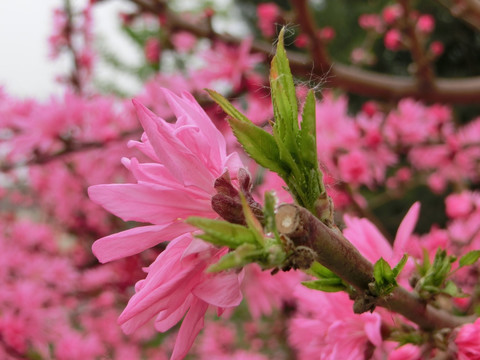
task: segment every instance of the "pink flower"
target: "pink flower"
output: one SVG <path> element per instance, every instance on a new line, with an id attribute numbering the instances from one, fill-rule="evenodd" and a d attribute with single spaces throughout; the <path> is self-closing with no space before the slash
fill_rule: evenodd
<path id="1" fill-rule="evenodd" d="M 182 221 L 190 216 L 217 217 L 210 204 L 210 199 L 215 193 L 213 186 L 215 179 L 228 169 L 234 179 L 241 163 L 236 153 L 226 156 L 225 140 L 190 94 L 185 93 L 180 97 L 165 89 L 164 95 L 177 118 L 177 123 L 171 124 L 158 117 L 138 102 L 134 101 L 138 117 L 145 131 L 141 142 L 129 142 L 130 146 L 136 147 L 154 162 L 141 163 L 135 158 L 123 160 L 124 165 L 129 169 L 138 182 L 133 184 L 108 184 L 89 187 L 89 195 L 92 200 L 125 221 L 147 222 L 153 225 L 134 228 L 99 239 L 93 244 L 93 250 L 100 262 L 106 262 L 135 254 L 154 246 L 160 242 L 172 239 L 193 229 Z"/>
<path id="2" fill-rule="evenodd" d="M 370 117 L 371 117 L 376 114 L 379 110 L 379 108 L 377 103 L 373 101 L 366 101 L 362 106 L 362 111 Z"/>
<path id="3" fill-rule="evenodd" d="M 147 269 L 148 276 L 136 284 L 136 292 L 119 318 L 119 322 L 126 333 L 131 333 L 154 317 L 157 331 L 167 331 L 184 317 L 171 359 L 181 359 L 186 355 L 203 324 L 203 317 L 209 305 L 217 307 L 219 315 L 224 308 L 238 305 L 241 300 L 240 284 L 242 273 L 226 272 L 208 275 L 204 270 L 227 252 L 226 248 L 220 249 L 196 239 L 189 232 L 194 229 L 182 222 L 185 218 L 194 215 L 212 218 L 218 217 L 211 207 L 211 197 L 215 194 L 214 181 L 228 169 L 234 180 L 241 163 L 237 154 L 226 156 L 226 146 L 224 138 L 191 95 L 186 92 L 179 97 L 164 88 L 163 93 L 177 119 L 173 125 L 158 117 L 135 100 L 134 105 L 145 132 L 141 142 L 129 142 L 154 162 L 141 163 L 135 158 L 123 160 L 124 165 L 131 171 L 137 182 L 133 184 L 112 184 L 89 187 L 89 198 L 126 221 L 148 222 L 154 225 L 138 227 L 105 237 L 96 241 L 93 246 L 94 253 L 102 263 L 138 253 L 161 242 L 175 238 Z"/>
<path id="4" fill-rule="evenodd" d="M 369 172 L 368 165 L 365 155 L 361 151 L 355 150 L 347 154 L 340 156 L 338 162 L 338 167 L 343 181 L 353 184 L 354 186 L 362 183 L 365 184 L 371 184 L 371 177 Z"/>
<path id="5" fill-rule="evenodd" d="M 178 52 L 183 53 L 190 51 L 195 45 L 197 41 L 196 37 L 190 33 L 186 31 L 179 31 L 181 32 L 174 33 L 171 40 L 175 48 Z"/>
<path id="6" fill-rule="evenodd" d="M 394 23 L 403 13 L 403 11 L 400 5 L 397 4 L 386 7 L 382 12 L 382 15 L 385 22 L 386 23 L 390 25 Z"/>
<path id="7" fill-rule="evenodd" d="M 160 57 L 161 49 L 159 40 L 156 38 L 150 37 L 152 38 L 147 39 L 144 50 L 145 56 L 148 62 L 152 64 L 154 64 L 158 63 Z"/>
<path id="8" fill-rule="evenodd" d="M 293 291 L 300 281 L 303 274 L 299 272 L 289 271 L 291 272 L 280 272 L 272 276 L 270 271 L 262 271 L 260 267 L 256 264 L 251 264 L 245 268 L 245 278 L 242 285 L 243 290 L 252 319 L 258 319 L 263 315 L 271 315 L 274 309 L 279 309 L 284 302 L 293 302 Z"/>
<path id="9" fill-rule="evenodd" d="M 386 48 L 392 51 L 396 51 L 400 49 L 402 42 L 402 35 L 400 31 L 396 29 L 390 29 L 385 35 L 384 39 L 384 43 Z"/>
<path id="10" fill-rule="evenodd" d="M 381 324 L 381 317 L 379 312 L 358 314 L 354 314 L 352 310 L 353 301 L 348 298 L 348 294 L 342 292 L 336 293 L 325 293 L 298 286 L 295 292 L 299 308 L 289 327 L 289 342 L 297 351 L 299 360 L 315 359 L 330 360 L 340 359 L 345 360 L 351 360 L 362 359 L 369 343 L 378 348 L 380 354 L 382 343 L 382 338 L 380 330 Z M 383 357 L 379 354 L 371 359 L 380 359 Z"/>
<path id="11" fill-rule="evenodd" d="M 393 350 L 389 353 L 388 360 L 421 360 L 422 356 L 421 349 L 417 346 L 411 344 L 407 344 Z"/>
<path id="12" fill-rule="evenodd" d="M 480 319 L 478 319 L 472 324 L 467 324 L 460 327 L 459 331 L 454 341 L 457 348 L 457 360 L 480 360 Z"/>
<path id="13" fill-rule="evenodd" d="M 430 44 L 430 50 L 432 54 L 436 57 L 437 57 L 443 54 L 444 50 L 444 46 L 442 42 L 438 41 L 435 41 Z"/>
<path id="14" fill-rule="evenodd" d="M 380 232 L 369 220 L 357 218 L 345 215 L 345 222 L 347 226 L 343 231 L 344 234 L 360 252 L 364 256 L 374 264 L 381 256 L 393 267 L 407 251 L 410 238 L 418 218 L 421 205 L 417 202 L 412 205 L 399 226 L 393 246 L 393 249 L 388 241 Z"/>
<path id="15" fill-rule="evenodd" d="M 463 192 L 459 194 L 452 194 L 447 197 L 445 201 L 446 203 L 446 211 L 447 215 L 451 218 L 458 218 L 467 216 L 473 209 L 473 203 L 468 193 L 467 192 Z"/>
<path id="16" fill-rule="evenodd" d="M 319 38 L 325 41 L 330 41 L 334 39 L 336 35 L 335 29 L 329 26 L 327 26 L 320 29 L 319 30 L 317 34 L 318 34 Z"/>
<path id="17" fill-rule="evenodd" d="M 418 31 L 422 33 L 427 34 L 431 33 L 434 29 L 435 25 L 435 20 L 433 16 L 429 14 L 425 14 L 418 17 L 417 26 Z"/>
<path id="18" fill-rule="evenodd" d="M 224 308 L 237 306 L 242 298 L 240 287 L 241 277 L 233 271 L 216 274 L 205 273 L 207 266 L 217 261 L 227 252 L 227 248 L 219 249 L 194 238 L 188 233 L 176 239 L 171 241 L 167 247 L 147 269 L 147 277 L 136 284 L 136 293 L 130 300 L 126 308 L 120 316 L 118 320 L 124 330 L 128 335 L 155 317 L 155 329 L 164 333 L 184 318 L 179 331 L 171 359 L 181 359 L 187 354 L 194 340 L 203 326 L 203 319 L 209 305 L 217 306 L 219 315 Z"/>
<path id="19" fill-rule="evenodd" d="M 257 24 L 262 33 L 265 37 L 269 38 L 275 35 L 275 22 L 280 15 L 280 10 L 278 6 L 274 3 L 263 3 L 258 5 L 257 10 L 258 21 Z"/>
<path id="20" fill-rule="evenodd" d="M 358 22 L 360 27 L 366 30 L 373 30 L 378 33 L 382 33 L 384 30 L 384 25 L 382 20 L 379 15 L 375 14 L 363 14 L 359 16 Z"/>
<path id="21" fill-rule="evenodd" d="M 252 38 L 247 38 L 241 42 L 239 46 L 230 46 L 223 43 L 216 43 L 215 46 L 203 53 L 202 57 L 205 62 L 205 67 L 195 74 L 194 78 L 197 87 L 201 88 L 206 87 L 214 87 L 211 83 L 216 83 L 220 80 L 224 80 L 228 84 L 235 90 L 241 89 L 243 77 L 248 77 L 255 73 L 254 68 L 256 65 L 264 60 L 264 56 L 260 54 L 251 54 Z"/>
<path id="22" fill-rule="evenodd" d="M 295 42 L 295 46 L 297 46 L 299 48 L 304 48 L 308 46 L 310 41 L 307 35 L 303 33 L 301 33 L 296 37 Z"/>

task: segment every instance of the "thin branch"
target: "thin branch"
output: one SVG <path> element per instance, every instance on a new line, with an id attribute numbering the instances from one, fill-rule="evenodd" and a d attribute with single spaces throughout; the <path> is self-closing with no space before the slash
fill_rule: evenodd
<path id="1" fill-rule="evenodd" d="M 418 86 L 421 91 L 427 92 L 434 88 L 434 76 L 432 68 L 431 60 L 427 55 L 422 45 L 417 32 L 416 29 L 415 23 L 412 18 L 412 10 L 410 4 L 410 0 L 398 0 L 403 11 L 402 14 L 402 19 L 403 31 L 408 38 L 407 45 L 410 51 L 413 60 L 416 66 L 415 73 L 418 82 Z"/>
<path id="2" fill-rule="evenodd" d="M 313 73 L 325 80 L 325 87 L 333 86 L 341 88 L 346 91 L 372 97 L 391 100 L 396 100 L 406 97 L 411 97 L 429 102 L 462 103 L 475 103 L 480 102 L 480 77 L 443 79 L 437 78 L 435 87 L 426 92 L 419 88 L 416 78 L 383 74 L 361 69 L 357 67 L 333 62 L 329 68 L 317 66 L 313 69 Z M 212 34 L 205 24 L 193 24 L 170 12 L 168 14 L 172 31 L 181 30 L 190 32 L 199 37 L 208 37 Z M 296 76 L 304 77 L 312 74 L 312 64 L 310 55 L 289 51 L 288 56 L 292 70 Z M 271 44 L 264 41 L 253 41 L 252 50 L 273 57 L 273 49 Z M 227 34 L 215 33 L 215 38 L 230 44 L 240 44 L 242 40 Z"/>
<path id="3" fill-rule="evenodd" d="M 447 9 L 448 9 L 452 16 L 456 17 L 464 21 L 478 31 L 480 30 L 480 1 L 476 0 L 464 0 L 460 2 L 449 0 L 437 0 L 438 4 L 439 3 Z"/>
<path id="4" fill-rule="evenodd" d="M 343 236 L 339 230 L 330 228 L 305 209 L 296 205 L 284 204 L 279 207 L 276 216 L 276 221 L 279 232 L 288 237 L 298 246 L 307 246 L 315 252 L 317 261 L 328 268 L 356 289 L 359 295 L 368 293 L 369 285 L 373 280 L 373 265 Z M 423 329 L 428 331 L 456 327 L 475 320 L 470 317 L 463 317 L 455 316 L 425 303 L 417 296 L 398 286 L 389 296 L 377 298 L 376 305 L 398 313 L 417 324 Z"/>
<path id="5" fill-rule="evenodd" d="M 133 130 L 127 131 L 120 134 L 117 138 L 106 141 L 77 142 L 68 143 L 66 147 L 54 153 L 49 154 L 45 153 L 36 154 L 31 158 L 25 161 L 16 163 L 7 163 L 0 165 L 0 172 L 8 172 L 14 169 L 34 165 L 39 165 L 49 163 L 53 161 L 61 159 L 71 154 L 88 150 L 101 148 L 109 144 L 124 140 L 129 137 L 141 134 L 142 129 L 138 128 Z"/>

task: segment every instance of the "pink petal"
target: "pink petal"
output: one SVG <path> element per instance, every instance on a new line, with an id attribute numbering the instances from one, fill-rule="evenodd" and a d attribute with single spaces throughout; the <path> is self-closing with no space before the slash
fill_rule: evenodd
<path id="1" fill-rule="evenodd" d="M 175 136 L 173 127 L 161 119 L 137 101 L 133 100 L 134 105 L 139 119 L 157 156 L 161 161 L 178 180 L 186 185 L 194 185 L 206 189 L 213 186 L 214 179 L 213 175 L 209 173 L 204 164 L 200 163 L 195 155 Z M 192 173 L 197 175 L 195 183 L 186 183 L 185 179 L 191 178 Z"/>
<path id="2" fill-rule="evenodd" d="M 111 184 L 97 185 L 89 187 L 88 191 L 90 199 L 103 207 L 110 212 L 126 221 L 130 221 L 147 222 L 159 225 L 186 218 L 193 215 L 211 217 L 216 214 L 211 209 L 209 198 L 201 199 L 193 199 L 188 193 L 179 191 L 175 189 L 166 189 L 150 184 L 138 183 L 140 184 Z"/>
<path id="3" fill-rule="evenodd" d="M 196 337 L 204 325 L 204 316 L 209 305 L 200 299 L 195 299 L 183 321 L 178 334 L 173 353 L 170 360 L 181 360 L 186 356 L 192 345 Z"/>
<path id="4" fill-rule="evenodd" d="M 169 224 L 138 227 L 134 228 L 118 233 L 107 236 L 97 240 L 92 246 L 92 250 L 94 254 L 101 263 L 105 263 L 139 253 L 160 243 L 177 237 L 194 229 L 191 226 L 182 222 L 175 222 Z"/>
<path id="5" fill-rule="evenodd" d="M 345 215 L 344 219 L 347 226 L 343 231 L 344 234 L 351 243 L 370 261 L 374 263 L 382 257 L 387 261 L 391 259 L 393 252 L 389 243 L 374 225 L 368 219 L 361 219 Z"/>
<path id="6" fill-rule="evenodd" d="M 233 307 L 239 305 L 242 299 L 242 294 L 240 290 L 240 286 L 239 275 L 232 271 L 233 272 L 227 272 L 216 274 L 205 280 L 193 289 L 192 293 L 204 301 L 212 305 L 220 307 Z"/>
<path id="7" fill-rule="evenodd" d="M 171 327 L 175 326 L 183 317 L 192 304 L 193 296 L 189 295 L 184 303 L 180 307 L 176 308 L 170 308 L 160 312 L 155 320 L 155 329 L 160 332 L 164 332 L 168 331 Z"/>
<path id="8" fill-rule="evenodd" d="M 223 164 L 226 152 L 226 145 L 224 136 L 219 131 L 205 112 L 199 105 L 192 95 L 187 92 L 183 92 L 181 97 L 179 97 L 167 89 L 163 88 L 163 93 L 166 99 L 177 118 L 185 116 L 184 120 L 187 120 L 189 124 L 199 126 L 203 135 L 207 140 L 210 145 L 209 152 L 212 163 L 217 164 Z"/>
<path id="9" fill-rule="evenodd" d="M 401 257 L 406 250 L 408 241 L 413 232 L 419 216 L 420 208 L 420 202 L 415 202 L 411 207 L 405 216 L 400 225 L 397 231 L 394 243 L 394 252 L 397 257 Z"/>
<path id="10" fill-rule="evenodd" d="M 374 345 L 378 347 L 383 343 L 381 332 L 381 318 L 379 314 L 376 313 L 372 314 L 362 314 L 364 323 L 364 329 L 367 336 L 370 342 Z"/>

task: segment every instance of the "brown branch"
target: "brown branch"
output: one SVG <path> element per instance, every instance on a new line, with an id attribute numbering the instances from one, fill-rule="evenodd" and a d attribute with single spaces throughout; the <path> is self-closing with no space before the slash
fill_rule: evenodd
<path id="1" fill-rule="evenodd" d="M 0 172 L 8 172 L 14 169 L 27 166 L 36 165 L 40 165 L 64 158 L 66 156 L 78 152 L 101 148 L 109 144 L 124 140 L 129 137 L 135 135 L 139 135 L 143 129 L 136 129 L 124 132 L 116 138 L 105 141 L 77 142 L 71 142 L 64 148 L 54 153 L 49 154 L 45 153 L 36 154 L 31 158 L 25 161 L 16 163 L 5 163 L 0 166 Z"/>
<path id="2" fill-rule="evenodd" d="M 328 227 L 307 210 L 296 205 L 284 204 L 279 207 L 276 216 L 276 224 L 280 233 L 287 236 L 298 246 L 307 246 L 315 252 L 317 261 L 328 268 L 356 289 L 359 295 L 368 293 L 369 285 L 373 280 L 373 265 L 365 258 L 359 252 L 339 231 Z M 417 324 L 424 330 L 437 330 L 445 328 L 454 328 L 474 320 L 469 317 L 458 317 L 428 305 L 417 296 L 398 286 L 389 296 L 376 299 L 376 305 L 380 306 L 404 316 L 411 321 Z"/>
<path id="3" fill-rule="evenodd" d="M 468 24 L 473 27 L 474 30 L 480 30 L 480 2 L 477 0 L 464 0 L 460 2 L 449 0 L 437 0 L 437 2 L 446 8 L 455 17 L 460 19 L 464 21 Z"/>
<path id="4" fill-rule="evenodd" d="M 383 74 L 361 69 L 357 67 L 333 62 L 329 68 L 316 66 L 312 69 L 311 57 L 308 55 L 289 51 L 288 56 L 292 70 L 296 76 L 307 77 L 313 73 L 325 80 L 325 87 L 333 86 L 341 88 L 346 91 L 372 97 L 391 100 L 396 100 L 406 97 L 411 97 L 429 102 L 462 103 L 475 103 L 480 101 L 480 77 L 443 79 L 437 78 L 435 87 L 426 92 L 419 88 L 415 78 Z M 190 32 L 199 37 L 208 37 L 212 34 L 205 24 L 193 24 L 172 13 L 168 13 L 172 31 L 182 30 Z M 263 41 L 255 41 L 252 45 L 252 50 L 273 57 L 273 49 L 271 44 Z M 237 45 L 243 40 L 230 35 L 215 33 L 215 37 L 224 42 Z"/>
<path id="5" fill-rule="evenodd" d="M 422 45 L 417 32 L 415 23 L 412 17 L 412 12 L 410 4 L 410 0 L 398 0 L 403 11 L 402 14 L 402 23 L 403 31 L 406 35 L 408 37 L 407 46 L 410 51 L 411 55 L 416 67 L 415 71 L 415 75 L 417 79 L 419 89 L 424 92 L 428 92 L 435 87 L 434 82 L 434 76 L 432 68 L 431 60 L 427 55 Z"/>
<path id="6" fill-rule="evenodd" d="M 328 54 L 326 46 L 323 40 L 319 37 L 317 35 L 316 27 L 312 18 L 308 6 L 308 0 L 292 0 L 293 3 L 296 9 L 298 21 L 300 25 L 302 30 L 308 37 L 310 41 L 311 52 L 315 66 L 319 66 L 322 71 L 325 72 L 329 71 L 332 65 Z"/>

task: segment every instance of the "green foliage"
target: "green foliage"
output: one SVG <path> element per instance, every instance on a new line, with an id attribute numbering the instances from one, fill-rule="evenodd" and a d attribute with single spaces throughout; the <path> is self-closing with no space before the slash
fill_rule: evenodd
<path id="1" fill-rule="evenodd" d="M 204 231 L 203 234 L 196 236 L 217 246 L 226 246 L 232 249 L 235 249 L 245 243 L 254 244 L 257 242 L 256 235 L 249 229 L 241 225 L 234 224 L 221 220 L 215 220 L 197 217 L 190 217 L 186 222 Z"/>
<path id="2" fill-rule="evenodd" d="M 405 254 L 397 265 L 392 269 L 388 263 L 382 258 L 377 261 L 374 266 L 374 275 L 375 283 L 373 291 L 375 296 L 385 296 L 391 293 L 398 285 L 396 279 L 403 268 L 407 262 L 408 256 Z"/>
<path id="3" fill-rule="evenodd" d="M 348 289 L 343 280 L 327 268 L 315 261 L 307 272 L 307 273 L 317 278 L 317 280 L 307 281 L 302 282 L 303 285 L 311 289 L 327 292 L 333 292 L 344 291 Z"/>
<path id="4" fill-rule="evenodd" d="M 279 174 L 285 181 L 298 204 L 306 208 L 323 220 L 329 217 L 330 213 L 319 213 L 318 208 L 329 209 L 326 194 L 318 164 L 316 142 L 316 132 L 315 97 L 313 91 L 309 92 L 303 109 L 301 127 L 298 122 L 298 106 L 294 84 L 284 46 L 284 28 L 280 33 L 276 54 L 271 63 L 270 81 L 275 121 L 273 125 L 273 135 L 258 127 L 236 109 L 221 95 L 211 90 L 208 91 L 210 95 L 222 108 L 229 116 L 229 122 L 235 135 L 246 151 L 257 163 Z"/>
<path id="5" fill-rule="evenodd" d="M 231 223 L 221 220 L 217 220 L 195 217 L 191 217 L 186 221 L 204 231 L 202 234 L 194 235 L 217 246 L 226 246 L 233 250 L 221 258 L 217 263 L 210 266 L 208 270 L 215 272 L 229 269 L 242 267 L 249 263 L 258 263 L 264 268 L 272 268 L 280 266 L 285 262 L 288 254 L 278 234 L 275 224 L 275 215 L 274 211 L 276 200 L 274 196 L 270 193 L 266 193 L 265 198 L 265 206 L 264 210 L 265 228 L 266 232 L 274 237 L 267 237 L 261 223 L 257 219 L 248 205 L 244 196 L 240 193 L 242 207 L 246 222 L 246 227 L 241 225 Z"/>
<path id="6" fill-rule="evenodd" d="M 424 261 L 422 265 L 417 265 L 417 270 L 422 277 L 420 278 L 415 287 L 415 288 L 422 298 L 430 298 L 438 294 L 443 294 L 451 296 L 460 297 L 464 296 L 461 290 L 451 281 L 447 281 L 447 279 L 451 274 L 452 263 L 456 261 L 456 257 L 447 255 L 446 251 L 438 248 L 432 265 L 430 263 L 427 252 L 424 252 Z"/>
<path id="7" fill-rule="evenodd" d="M 480 250 L 473 250 L 468 253 L 460 258 L 459 262 L 459 266 L 462 267 L 472 265 L 480 258 Z"/>

